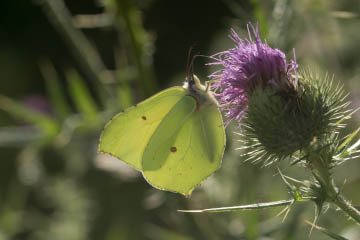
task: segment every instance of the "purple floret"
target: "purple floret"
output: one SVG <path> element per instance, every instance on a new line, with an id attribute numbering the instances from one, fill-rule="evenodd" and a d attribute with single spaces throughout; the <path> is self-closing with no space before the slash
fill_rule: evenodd
<path id="1" fill-rule="evenodd" d="M 298 67 L 294 59 L 287 65 L 286 58 L 284 53 L 277 49 L 272 49 L 267 43 L 263 43 L 259 37 L 258 26 L 255 28 L 250 24 L 247 25 L 249 40 L 241 39 L 236 32 L 232 29 L 230 38 L 236 43 L 236 47 L 216 54 L 210 57 L 216 61 L 208 65 L 221 65 L 223 68 L 210 75 L 211 80 L 216 80 L 212 87 L 218 100 L 220 105 L 223 105 L 222 109 L 228 119 L 225 123 L 226 126 L 233 120 L 238 121 L 239 125 L 246 112 L 247 108 L 248 99 L 252 91 L 258 86 L 265 87 L 270 84 L 279 89 L 285 89 L 292 85 L 297 84 L 297 76 L 294 81 L 291 73 L 296 73 Z M 255 37 L 254 42 L 251 38 L 249 27 L 250 26 Z M 296 82 L 291 84 L 290 81 Z"/>

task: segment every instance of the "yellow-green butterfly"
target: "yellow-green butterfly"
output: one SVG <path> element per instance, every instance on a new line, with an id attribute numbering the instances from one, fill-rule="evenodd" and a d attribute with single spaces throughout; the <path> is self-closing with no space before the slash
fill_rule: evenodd
<path id="1" fill-rule="evenodd" d="M 195 75 L 189 73 L 183 87 L 174 87 L 167 89 L 116 115 L 105 127 L 100 138 L 98 152 L 114 156 L 142 172 L 144 177 L 150 184 L 158 189 L 180 193 L 184 195 L 190 195 L 194 188 L 220 167 L 225 147 L 226 140 L 222 117 L 215 99 L 208 90 Z"/>

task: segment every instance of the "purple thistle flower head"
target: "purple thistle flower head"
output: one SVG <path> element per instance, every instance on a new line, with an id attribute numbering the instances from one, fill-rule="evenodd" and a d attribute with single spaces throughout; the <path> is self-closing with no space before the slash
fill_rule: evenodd
<path id="1" fill-rule="evenodd" d="M 297 81 L 297 66 L 295 58 L 287 65 L 285 54 L 279 50 L 269 47 L 265 40 L 264 44 L 259 37 L 258 26 L 254 27 L 251 23 L 247 25 L 249 40 L 241 39 L 236 32 L 232 29 L 230 38 L 237 44 L 234 48 L 216 54 L 210 57 L 215 61 L 207 65 L 221 65 L 223 68 L 210 75 L 210 78 L 215 81 L 211 88 L 216 92 L 215 95 L 219 101 L 220 105 L 225 105 L 222 108 L 228 118 L 225 125 L 229 124 L 232 120 L 237 120 L 239 124 L 246 112 L 247 108 L 248 99 L 254 89 L 260 86 L 264 88 L 268 85 L 272 85 L 274 87 L 287 92 L 296 89 Z M 249 25 L 255 37 L 252 41 Z M 290 74 L 295 73 L 295 78 Z"/>

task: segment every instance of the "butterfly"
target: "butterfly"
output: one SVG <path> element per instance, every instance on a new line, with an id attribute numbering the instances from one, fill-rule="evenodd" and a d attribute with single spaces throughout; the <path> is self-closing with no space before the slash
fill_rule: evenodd
<path id="1" fill-rule="evenodd" d="M 188 71 L 184 86 L 171 87 L 115 115 L 105 126 L 99 141 L 98 152 L 111 155 L 121 160 L 141 172 L 149 184 L 157 189 L 180 193 L 186 196 L 190 195 L 195 187 L 201 183 L 219 168 L 221 164 L 226 143 L 225 131 L 221 113 L 216 100 L 207 86 L 202 85 L 197 77 L 189 71 L 190 67 Z"/>

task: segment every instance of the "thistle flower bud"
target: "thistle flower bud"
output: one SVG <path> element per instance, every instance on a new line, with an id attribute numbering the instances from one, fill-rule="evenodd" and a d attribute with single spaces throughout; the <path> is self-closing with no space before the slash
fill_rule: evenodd
<path id="1" fill-rule="evenodd" d="M 284 92 L 270 86 L 265 89 L 258 87 L 249 98 L 247 113 L 243 123 L 243 130 L 244 142 L 247 147 L 251 149 L 248 153 L 249 159 L 262 162 L 266 165 L 291 156 L 296 152 L 304 152 L 314 151 L 313 146 L 314 141 L 325 142 L 342 126 L 339 122 L 346 114 L 344 107 L 349 103 L 345 103 L 341 87 L 333 88 L 332 83 L 326 76 L 324 79 L 309 72 L 300 71 L 298 85 L 295 92 Z"/>

